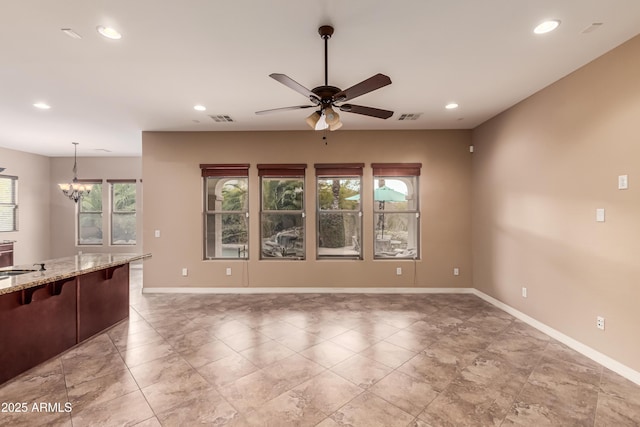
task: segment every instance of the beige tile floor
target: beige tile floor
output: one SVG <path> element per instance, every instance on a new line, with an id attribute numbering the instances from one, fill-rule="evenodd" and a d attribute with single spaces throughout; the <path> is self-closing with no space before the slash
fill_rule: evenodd
<path id="1" fill-rule="evenodd" d="M 132 270 L 131 318 L 63 354 L 0 386 L 0 402 L 27 402 L 28 413 L 0 413 L 0 426 L 191 426 L 195 425 L 234 426 L 366 426 L 541 426 L 640 426 L 640 387 L 472 295 L 437 294 L 433 295 L 292 294 L 278 295 L 140 295 L 141 270 Z M 59 403 L 62 412 L 32 412 L 33 403 Z M 64 412 L 65 404 L 70 404 L 71 412 Z"/>

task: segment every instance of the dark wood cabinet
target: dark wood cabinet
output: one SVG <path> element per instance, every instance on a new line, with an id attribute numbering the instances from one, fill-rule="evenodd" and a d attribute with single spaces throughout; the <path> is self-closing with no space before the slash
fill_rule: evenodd
<path id="1" fill-rule="evenodd" d="M 0 342 L 2 346 L 0 353 L 0 384 L 13 377 L 69 349 L 77 343 L 76 330 L 76 304 L 77 294 L 76 279 L 75 277 L 3 295 L 0 295 Z"/>
<path id="2" fill-rule="evenodd" d="M 13 266 L 13 243 L 0 243 L 0 268 L 5 267 Z"/>
<path id="3" fill-rule="evenodd" d="M 126 264 L 78 276 L 78 341 L 81 342 L 120 321 L 128 317 L 129 313 L 129 264 Z"/>
<path id="4" fill-rule="evenodd" d="M 55 281 L 0 295 L 0 384 L 37 365 L 59 354 L 110 327 L 129 316 L 129 264 L 126 263 Z"/>

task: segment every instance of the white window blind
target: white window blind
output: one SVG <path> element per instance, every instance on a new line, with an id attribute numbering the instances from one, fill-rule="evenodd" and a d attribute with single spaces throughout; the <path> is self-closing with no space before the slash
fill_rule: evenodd
<path id="1" fill-rule="evenodd" d="M 17 193 L 17 186 L 18 178 L 14 176 L 0 176 L 0 232 L 5 232 L 16 231 L 18 228 L 18 216 Z"/>

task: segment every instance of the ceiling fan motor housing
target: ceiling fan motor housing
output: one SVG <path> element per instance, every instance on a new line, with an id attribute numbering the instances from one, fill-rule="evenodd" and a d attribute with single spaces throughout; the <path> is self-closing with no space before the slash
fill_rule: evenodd
<path id="1" fill-rule="evenodd" d="M 333 86 L 320 86 L 311 90 L 319 99 L 323 107 L 329 106 L 333 104 L 333 102 L 339 102 L 339 100 L 334 99 L 334 95 L 342 91 L 340 88 Z"/>

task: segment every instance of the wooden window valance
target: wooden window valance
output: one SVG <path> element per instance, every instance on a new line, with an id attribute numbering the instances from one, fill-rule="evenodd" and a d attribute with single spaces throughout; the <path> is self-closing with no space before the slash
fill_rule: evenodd
<path id="1" fill-rule="evenodd" d="M 248 177 L 248 171 L 250 164 L 200 164 L 201 171 L 202 173 L 202 177 L 222 176 L 233 177 Z"/>
<path id="2" fill-rule="evenodd" d="M 300 176 L 304 176 L 307 165 L 305 164 L 257 164 L 258 171 L 258 175 L 268 177 L 281 177 Z"/>
<path id="3" fill-rule="evenodd" d="M 373 176 L 384 176 L 388 177 L 399 176 L 420 176 L 421 169 L 422 163 L 372 163 L 371 166 L 373 170 Z"/>
<path id="4" fill-rule="evenodd" d="M 136 179 L 106 179 L 107 183 L 115 184 L 118 183 L 136 183 Z"/>
<path id="5" fill-rule="evenodd" d="M 316 175 L 320 177 L 323 176 L 333 177 L 348 176 L 362 176 L 363 174 L 364 163 L 317 163 L 319 164 L 314 164 Z"/>

